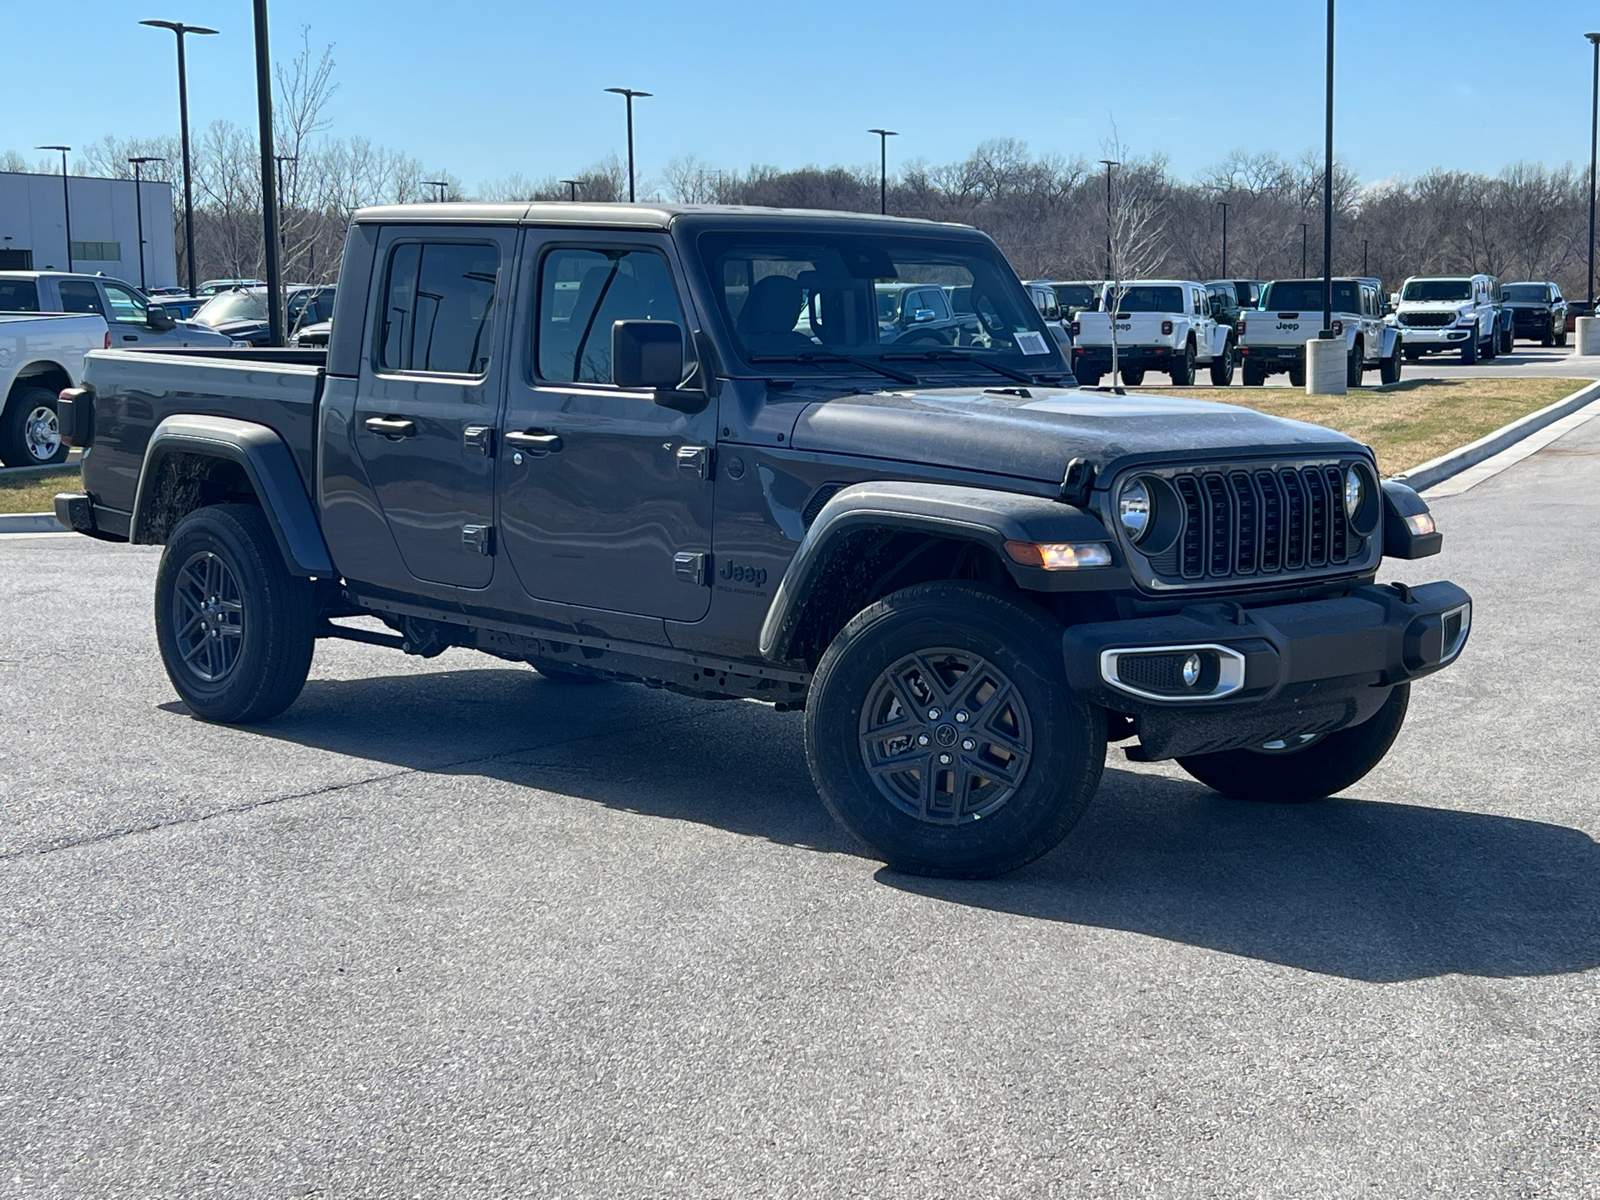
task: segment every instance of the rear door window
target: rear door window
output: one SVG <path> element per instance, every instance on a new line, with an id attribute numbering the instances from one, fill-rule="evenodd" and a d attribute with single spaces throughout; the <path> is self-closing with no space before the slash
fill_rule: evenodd
<path id="1" fill-rule="evenodd" d="M 378 321 L 378 367 L 382 371 L 481 376 L 487 372 L 493 340 L 493 312 L 500 261 L 500 248 L 490 243 L 412 242 L 399 244 L 391 251 L 383 294 L 385 304 Z"/>
<path id="2" fill-rule="evenodd" d="M 58 285 L 62 313 L 71 313 L 105 315 L 99 292 L 93 283 L 81 280 L 61 280 Z"/>

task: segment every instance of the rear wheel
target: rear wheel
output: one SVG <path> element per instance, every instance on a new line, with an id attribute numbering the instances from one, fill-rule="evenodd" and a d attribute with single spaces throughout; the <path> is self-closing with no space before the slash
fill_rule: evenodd
<path id="1" fill-rule="evenodd" d="M 53 465 L 65 461 L 70 450 L 60 437 L 56 407 L 56 396 L 46 388 L 26 387 L 14 390 L 5 406 L 4 414 L 0 421 L 0 462 L 12 467 Z"/>
<path id="2" fill-rule="evenodd" d="M 1242 382 L 1244 386 L 1249 387 L 1263 386 L 1267 377 L 1265 368 L 1252 363 L 1247 360 L 1242 365 Z"/>
<path id="3" fill-rule="evenodd" d="M 1509 323 L 1502 328 L 1500 351 L 1503 354 L 1511 354 L 1514 349 L 1514 342 L 1515 336 L 1514 329 Z"/>
<path id="4" fill-rule="evenodd" d="M 1288 369 L 1289 383 L 1296 388 L 1304 387 L 1306 382 L 1306 365 L 1302 361 L 1291 365 Z"/>
<path id="5" fill-rule="evenodd" d="M 820 794 L 834 817 L 895 869 L 926 875 L 984 878 L 1017 868 L 1052 849 L 1081 817 L 1098 785 L 1105 757 L 1105 717 L 1069 690 L 1061 664 L 1059 624 L 1038 610 L 968 583 L 936 581 L 896 592 L 856 615 L 835 638 L 817 667 L 806 706 L 805 737 L 808 762 Z"/>
<path id="6" fill-rule="evenodd" d="M 155 611 L 158 645 L 170 680 L 189 710 L 202 719 L 227 723 L 258 721 L 282 712 L 297 698 L 307 677 L 315 645 L 315 589 L 310 580 L 290 576 L 264 513 L 252 505 L 231 504 L 200 508 L 181 519 L 167 542 L 157 574 Z"/>
<path id="7" fill-rule="evenodd" d="M 1213 359 L 1209 369 L 1212 385 L 1225 387 L 1231 385 L 1235 369 L 1235 349 L 1233 341 L 1230 337 L 1225 343 L 1223 351 Z"/>
<path id="8" fill-rule="evenodd" d="M 1564 347 L 1568 345 L 1568 333 L 1566 328 L 1565 321 L 1558 322 L 1558 331 L 1556 335 L 1555 342 L 1557 346 Z"/>
<path id="9" fill-rule="evenodd" d="M 1555 345 L 1557 341 L 1557 336 L 1556 325 L 1553 320 L 1547 327 L 1540 338 L 1540 346 L 1549 348 Z"/>
<path id="10" fill-rule="evenodd" d="M 1188 387 L 1193 385 L 1195 377 L 1196 357 L 1195 345 L 1191 339 L 1186 345 L 1184 353 L 1174 366 L 1170 373 L 1170 379 L 1174 386 Z"/>
<path id="11" fill-rule="evenodd" d="M 1347 387 L 1362 387 L 1364 371 L 1364 345 L 1359 337 L 1355 342 L 1347 358 Z"/>
<path id="12" fill-rule="evenodd" d="M 1402 373 L 1402 349 L 1398 339 L 1393 349 L 1389 355 L 1381 360 L 1380 371 L 1380 379 L 1382 384 L 1389 385 L 1400 381 Z"/>
<path id="13" fill-rule="evenodd" d="M 1103 373 L 1080 366 L 1075 369 L 1074 373 L 1077 383 L 1082 387 L 1090 387 L 1099 386 Z"/>
<path id="14" fill-rule="evenodd" d="M 1179 765 L 1193 777 L 1231 798 L 1258 802 L 1299 803 L 1319 799 L 1342 791 L 1369 773 L 1386 755 L 1403 725 L 1408 705 L 1409 684 L 1396 686 L 1379 712 L 1360 725 L 1322 735 L 1300 735 L 1268 742 L 1260 747 L 1178 758 Z"/>
<path id="15" fill-rule="evenodd" d="M 1146 373 L 1144 369 L 1135 369 L 1123 368 L 1120 373 L 1123 384 L 1130 387 L 1137 387 L 1143 383 Z"/>

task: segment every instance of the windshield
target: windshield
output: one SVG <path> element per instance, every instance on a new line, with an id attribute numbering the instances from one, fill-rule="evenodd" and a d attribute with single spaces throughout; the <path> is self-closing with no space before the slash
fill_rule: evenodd
<path id="1" fill-rule="evenodd" d="M 203 306 L 192 319 L 197 323 L 214 326 L 227 322 L 249 320 L 268 321 L 264 293 L 240 292 L 220 293 Z"/>
<path id="2" fill-rule="evenodd" d="M 1260 306 L 1262 310 L 1279 311 L 1294 310 L 1320 312 L 1324 303 L 1323 285 L 1321 281 L 1308 280 L 1304 281 L 1280 281 L 1269 284 Z M 1333 284 L 1333 308 L 1337 313 L 1360 313 L 1355 283 L 1335 280 Z"/>
<path id="3" fill-rule="evenodd" d="M 1538 302 L 1546 302 L 1548 298 L 1546 285 L 1540 284 L 1515 284 L 1503 287 L 1502 292 L 1503 299 L 1509 301 Z"/>
<path id="4" fill-rule="evenodd" d="M 1118 313 L 1146 312 L 1157 313 L 1183 313 L 1187 311 L 1183 299 L 1183 290 L 1176 286 L 1131 286 L 1118 306 Z"/>
<path id="5" fill-rule="evenodd" d="M 1062 307 L 1084 310 L 1092 310 L 1098 307 L 1099 288 L 1093 285 L 1083 284 L 1071 284 L 1069 285 L 1055 285 L 1054 289 L 1059 303 Z"/>
<path id="6" fill-rule="evenodd" d="M 1401 298 L 1406 301 L 1448 301 L 1469 300 L 1472 295 L 1472 286 L 1470 280 L 1419 280 L 1406 283 Z"/>
<path id="7" fill-rule="evenodd" d="M 749 361 L 814 361 L 820 370 L 840 371 L 840 356 L 892 359 L 947 349 L 994 360 L 1016 369 L 1063 370 L 1053 339 L 1045 333 L 1039 314 L 996 248 L 967 238 L 865 234 L 846 230 L 704 232 L 697 245 L 724 320 L 741 354 Z"/>

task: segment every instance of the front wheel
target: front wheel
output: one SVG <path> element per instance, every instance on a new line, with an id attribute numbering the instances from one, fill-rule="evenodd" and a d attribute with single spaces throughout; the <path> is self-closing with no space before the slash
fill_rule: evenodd
<path id="1" fill-rule="evenodd" d="M 1560 347 L 1564 347 L 1568 345 L 1568 333 L 1564 321 L 1559 324 L 1559 330 L 1556 336 L 1555 344 Z"/>
<path id="2" fill-rule="evenodd" d="M 1194 384 L 1196 369 L 1196 351 L 1194 343 L 1190 341 L 1186 345 L 1182 358 L 1176 362 L 1170 373 L 1170 378 L 1173 386 L 1188 387 Z"/>
<path id="3" fill-rule="evenodd" d="M 1384 758 L 1403 725 L 1408 705 L 1409 684 L 1396 685 L 1381 710 L 1362 724 L 1323 735 L 1296 735 L 1252 748 L 1178 758 L 1179 765 L 1194 778 L 1231 798 L 1256 802 L 1303 803 L 1336 794 L 1360 780 Z"/>
<path id="4" fill-rule="evenodd" d="M 1213 385 L 1225 387 L 1231 385 L 1235 369 L 1235 349 L 1233 341 L 1229 339 L 1225 343 L 1223 350 L 1218 356 L 1214 357 L 1210 366 L 1210 378 Z"/>
<path id="5" fill-rule="evenodd" d="M 1501 338 L 1500 328 L 1496 325 L 1491 327 L 1490 335 L 1481 348 L 1480 357 L 1486 361 L 1494 359 L 1498 355 Z"/>
<path id="6" fill-rule="evenodd" d="M 1463 344 L 1460 353 L 1460 362 L 1464 365 L 1473 365 L 1477 363 L 1479 358 L 1479 343 L 1475 329 Z"/>
<path id="7" fill-rule="evenodd" d="M 29 387 L 16 389 L 5 404 L 3 417 L 0 421 L 0 461 L 9 466 L 43 466 L 61 463 L 68 457 L 69 449 L 60 436 L 56 406 L 56 396 L 46 388 Z"/>
<path id="8" fill-rule="evenodd" d="M 1514 341 L 1515 337 L 1514 328 L 1508 324 L 1501 330 L 1501 340 L 1500 353 L 1510 355 L 1514 349 Z"/>
<path id="9" fill-rule="evenodd" d="M 315 645 L 315 589 L 310 580 L 290 576 L 265 515 L 255 505 L 229 504 L 199 508 L 181 520 L 167 542 L 157 574 L 155 611 L 158 646 L 171 683 L 190 710 L 199 718 L 228 724 L 263 720 L 284 711 L 300 693 L 308 674 Z"/>
<path id="10" fill-rule="evenodd" d="M 1402 373 L 1402 350 L 1398 340 L 1390 354 L 1381 360 L 1380 371 L 1381 384 L 1388 385 L 1399 383 Z"/>
<path id="11" fill-rule="evenodd" d="M 1105 717 L 1069 689 L 1060 660 L 1061 626 L 1039 610 L 966 582 L 934 582 L 896 592 L 857 614 L 836 637 L 818 664 L 806 706 L 805 739 L 808 763 L 822 799 L 836 819 L 895 869 L 922 875 L 976 878 L 1001 874 L 1039 857 L 1056 845 L 1078 821 L 1098 786 L 1105 759 Z"/>

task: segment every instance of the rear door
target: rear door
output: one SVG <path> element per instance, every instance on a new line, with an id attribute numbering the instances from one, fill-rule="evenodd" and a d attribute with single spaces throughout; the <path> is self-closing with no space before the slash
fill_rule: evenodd
<path id="1" fill-rule="evenodd" d="M 362 362 L 350 436 L 408 571 L 418 581 L 481 589 L 492 580 L 495 548 L 492 528 L 493 432 L 504 373 L 495 343 L 501 331 L 500 297 L 510 278 L 516 231 L 484 226 L 388 226 L 379 237 L 373 304 L 366 325 L 372 336 Z M 373 580 L 404 587 L 408 580 Z"/>
<path id="2" fill-rule="evenodd" d="M 508 387 L 500 461 L 500 509 L 506 554 L 525 592 L 538 600 L 682 621 L 697 621 L 709 610 L 716 408 L 689 415 L 658 405 L 652 392 L 621 390 L 611 380 L 612 325 L 619 320 L 672 320 L 684 331 L 686 354 L 693 356 L 692 311 L 670 239 L 654 232 L 530 231 L 524 251 L 519 311 L 513 344 L 516 368 Z"/>

